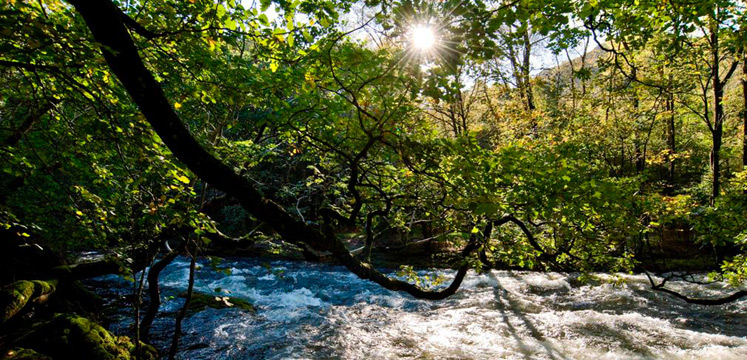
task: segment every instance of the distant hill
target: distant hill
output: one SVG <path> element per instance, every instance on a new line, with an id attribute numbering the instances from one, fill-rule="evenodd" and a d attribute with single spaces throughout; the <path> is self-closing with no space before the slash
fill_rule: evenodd
<path id="1" fill-rule="evenodd" d="M 602 49 L 597 46 L 584 56 L 579 56 L 572 59 L 572 62 L 566 61 L 562 62 L 558 66 L 541 71 L 535 78 L 538 83 L 548 85 L 552 84 L 559 87 L 564 88 L 569 87 L 569 83 L 572 75 L 571 68 L 571 62 L 577 77 L 575 85 L 580 85 L 582 79 L 578 76 L 588 76 L 589 79 L 593 79 L 599 72 L 599 65 L 601 61 L 611 61 L 614 55 Z M 736 87 L 741 87 L 740 80 L 742 77 L 742 66 L 740 65 L 726 85 L 726 92 L 734 91 Z M 727 71 L 726 67 L 731 65 L 727 62 L 722 70 L 722 76 Z"/>
<path id="2" fill-rule="evenodd" d="M 584 56 L 579 56 L 571 60 L 571 62 L 567 61 L 561 63 L 556 67 L 543 70 L 534 78 L 541 83 L 552 84 L 562 87 L 568 87 L 572 74 L 576 74 L 575 80 L 577 85 L 580 85 L 582 75 L 586 76 L 590 79 L 597 75 L 599 71 L 599 61 L 611 59 L 611 54 L 596 46 Z M 571 64 L 572 64 L 574 72 L 572 72 Z"/>

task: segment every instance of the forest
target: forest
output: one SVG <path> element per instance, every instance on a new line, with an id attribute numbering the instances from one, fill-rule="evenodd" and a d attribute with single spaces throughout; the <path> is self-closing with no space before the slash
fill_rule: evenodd
<path id="1" fill-rule="evenodd" d="M 139 0 L 1 0 L 0 19 L 0 359 L 429 358 L 693 358 L 744 358 L 747 354 L 747 124 L 747 4 L 740 0 Z M 491 315 L 498 328 L 472 329 Z M 465 307 L 483 315 L 453 315 Z M 609 328 L 592 328 L 614 314 Z"/>

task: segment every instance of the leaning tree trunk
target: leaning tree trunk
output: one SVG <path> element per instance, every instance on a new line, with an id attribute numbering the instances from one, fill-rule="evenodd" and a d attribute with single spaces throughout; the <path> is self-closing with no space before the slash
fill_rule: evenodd
<path id="1" fill-rule="evenodd" d="M 322 231 L 292 216 L 279 204 L 263 196 L 253 184 L 204 149 L 184 125 L 165 95 L 163 88 L 143 62 L 124 22 L 121 10 L 110 0 L 87 1 L 83 0 L 69 0 L 87 24 L 94 38 L 99 44 L 105 60 L 154 130 L 176 158 L 202 179 L 235 198 L 245 210 L 270 226 L 287 241 L 299 245 L 305 245 L 320 251 L 328 251 L 349 270 L 361 278 L 372 281 L 389 290 L 403 291 L 417 298 L 436 300 L 445 298 L 455 293 L 460 286 L 470 266 L 465 259 L 448 287 L 437 290 L 426 290 L 402 280 L 388 277 L 368 264 L 360 261 L 352 255 L 345 244 L 330 230 Z M 461 252 L 465 258 L 477 248 L 477 244 L 470 242 Z M 133 31 L 147 33 L 143 36 L 151 36 L 147 30 L 133 26 Z"/>
<path id="2" fill-rule="evenodd" d="M 195 246 L 190 254 L 191 258 L 189 270 L 189 274 L 188 287 L 184 305 L 176 317 L 173 337 L 169 352 L 169 360 L 174 360 L 178 351 L 180 335 L 181 337 L 182 322 L 188 312 L 194 288 L 197 246 Z M 186 247 L 188 254 L 189 252 L 189 246 Z"/>
<path id="3" fill-rule="evenodd" d="M 176 258 L 178 254 L 178 251 L 172 251 L 164 256 L 162 259 L 153 264 L 149 271 L 147 276 L 148 286 L 149 306 L 140 325 L 140 335 L 142 338 L 147 340 L 149 336 L 149 331 L 161 305 L 159 281 L 159 276 L 162 270 Z"/>

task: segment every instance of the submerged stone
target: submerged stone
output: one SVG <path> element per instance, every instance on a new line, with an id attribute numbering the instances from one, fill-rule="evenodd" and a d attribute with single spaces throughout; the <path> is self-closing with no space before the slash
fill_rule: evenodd
<path id="1" fill-rule="evenodd" d="M 255 307 L 247 301 L 239 298 L 224 296 L 219 296 L 202 293 L 194 292 L 190 302 L 189 311 L 194 313 L 199 312 L 207 308 L 220 309 L 235 307 L 252 313 L 256 312 Z M 186 297 L 186 293 L 181 293 L 179 297 Z"/>

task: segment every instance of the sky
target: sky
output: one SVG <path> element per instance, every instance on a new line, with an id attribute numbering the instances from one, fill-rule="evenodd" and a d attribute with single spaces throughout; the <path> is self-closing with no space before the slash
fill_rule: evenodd
<path id="1" fill-rule="evenodd" d="M 565 53 L 553 54 L 551 50 L 547 48 L 546 41 L 540 40 L 534 45 L 530 59 L 532 65 L 531 72 L 533 76 L 540 74 L 543 70 L 554 68 L 569 61 Z M 354 30 L 371 19 L 376 10 L 365 6 L 362 2 L 354 3 L 350 12 L 341 15 L 343 22 L 342 27 L 344 31 Z M 381 28 L 374 24 L 370 23 L 368 25 L 350 34 L 351 38 L 364 42 L 370 43 L 374 46 L 380 42 L 376 39 L 381 35 Z M 591 39 L 588 41 L 580 41 L 578 45 L 567 50 L 571 59 L 579 58 L 585 52 L 589 52 L 596 48 L 596 43 Z M 271 23 L 280 16 L 277 6 L 273 3 L 264 13 Z M 242 5 L 248 8 L 256 8 L 259 12 L 260 8 L 260 0 L 242 0 Z M 307 22 L 308 18 L 302 14 L 296 14 L 297 21 L 303 22 Z M 398 40 L 406 43 L 409 39 L 400 39 Z"/>

